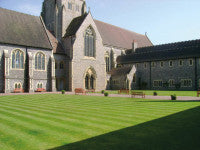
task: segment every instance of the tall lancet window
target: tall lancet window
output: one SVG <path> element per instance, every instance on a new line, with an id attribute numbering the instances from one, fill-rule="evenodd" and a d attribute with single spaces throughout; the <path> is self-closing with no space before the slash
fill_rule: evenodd
<path id="1" fill-rule="evenodd" d="M 88 27 L 85 32 L 85 46 L 84 55 L 90 57 L 95 57 L 96 50 L 95 47 L 95 35 L 93 29 L 90 27 Z"/>
<path id="2" fill-rule="evenodd" d="M 16 50 L 12 52 L 12 68 L 15 69 L 23 69 L 24 67 L 24 52 L 23 52 L 20 50 Z"/>
<path id="3" fill-rule="evenodd" d="M 42 53 L 40 52 L 36 54 L 35 57 L 35 69 L 38 70 L 45 70 L 45 55 Z"/>

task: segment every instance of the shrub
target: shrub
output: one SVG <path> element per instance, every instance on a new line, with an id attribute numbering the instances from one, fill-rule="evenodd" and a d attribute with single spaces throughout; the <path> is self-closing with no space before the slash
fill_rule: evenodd
<path id="1" fill-rule="evenodd" d="M 103 95 L 105 91 L 103 90 L 101 92 Z"/>
<path id="2" fill-rule="evenodd" d="M 177 98 L 175 94 L 173 95 L 171 95 L 171 100 L 177 100 Z"/>
<path id="3" fill-rule="evenodd" d="M 104 92 L 104 96 L 106 97 L 110 94 L 108 92 Z"/>
<path id="4" fill-rule="evenodd" d="M 153 92 L 153 95 L 156 96 L 158 95 L 157 92 Z"/>
<path id="5" fill-rule="evenodd" d="M 67 91 L 63 90 L 61 92 L 62 94 L 66 94 L 64 93 Z"/>

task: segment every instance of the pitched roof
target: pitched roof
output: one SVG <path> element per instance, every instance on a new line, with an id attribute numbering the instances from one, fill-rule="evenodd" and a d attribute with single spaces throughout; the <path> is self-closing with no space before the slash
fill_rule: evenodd
<path id="1" fill-rule="evenodd" d="M 47 30 L 47 33 L 50 41 L 53 48 L 53 53 L 60 54 L 65 54 L 65 52 L 61 44 L 49 30 Z"/>
<path id="2" fill-rule="evenodd" d="M 115 68 L 111 70 L 108 74 L 111 74 L 113 76 L 118 76 L 125 75 L 129 74 L 132 68 L 131 66 L 122 66 L 124 67 Z"/>
<path id="3" fill-rule="evenodd" d="M 100 33 L 103 40 L 103 44 L 112 46 L 126 49 L 130 49 L 132 48 L 132 44 L 133 40 L 137 42 L 138 43 L 138 47 L 152 46 L 153 45 L 146 35 L 139 34 L 134 32 L 123 29 L 119 27 L 108 24 L 97 20 L 94 20 L 97 27 Z"/>
<path id="4" fill-rule="evenodd" d="M 40 17 L 38 17 L 26 14 L 21 13 L 14 11 L 1 8 L 0 9 L 0 43 L 9 44 L 19 45 L 24 46 L 41 48 L 48 49 L 52 49 L 51 45 L 48 39 L 45 29 L 41 20 Z"/>
<path id="5" fill-rule="evenodd" d="M 78 30 L 82 24 L 88 14 L 86 12 L 84 15 L 74 18 L 71 22 L 66 31 L 65 37 L 68 36 L 70 36 L 75 35 Z"/>
<path id="6" fill-rule="evenodd" d="M 200 40 L 194 40 L 190 41 L 187 41 L 175 43 L 166 44 L 162 45 L 153 46 L 141 48 L 136 49 L 136 52 L 134 53 L 122 56 L 120 56 L 117 58 L 117 62 L 121 64 L 128 63 L 144 62 L 151 61 L 167 60 L 172 59 L 189 58 L 196 57 L 200 57 Z"/>

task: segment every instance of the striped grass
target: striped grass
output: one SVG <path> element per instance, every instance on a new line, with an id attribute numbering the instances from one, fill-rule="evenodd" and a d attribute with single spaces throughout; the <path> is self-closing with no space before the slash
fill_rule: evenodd
<path id="1" fill-rule="evenodd" d="M 115 131 L 124 129 L 124 128 L 136 126 L 146 122 L 165 117 L 180 112 L 200 106 L 200 102 L 177 102 L 157 100 L 148 100 L 124 98 L 101 97 L 83 96 L 63 95 L 46 94 L 42 95 L 28 95 L 6 96 L 0 96 L 0 149 L 4 150 L 21 149 L 28 150 L 49 149 L 85 140 L 90 138 L 108 134 Z"/>

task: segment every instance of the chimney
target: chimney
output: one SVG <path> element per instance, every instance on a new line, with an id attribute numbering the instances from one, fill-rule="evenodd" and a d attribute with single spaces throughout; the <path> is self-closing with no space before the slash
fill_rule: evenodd
<path id="1" fill-rule="evenodd" d="M 138 46 L 137 42 L 134 40 L 133 39 L 132 46 L 132 53 L 134 53 Z"/>

